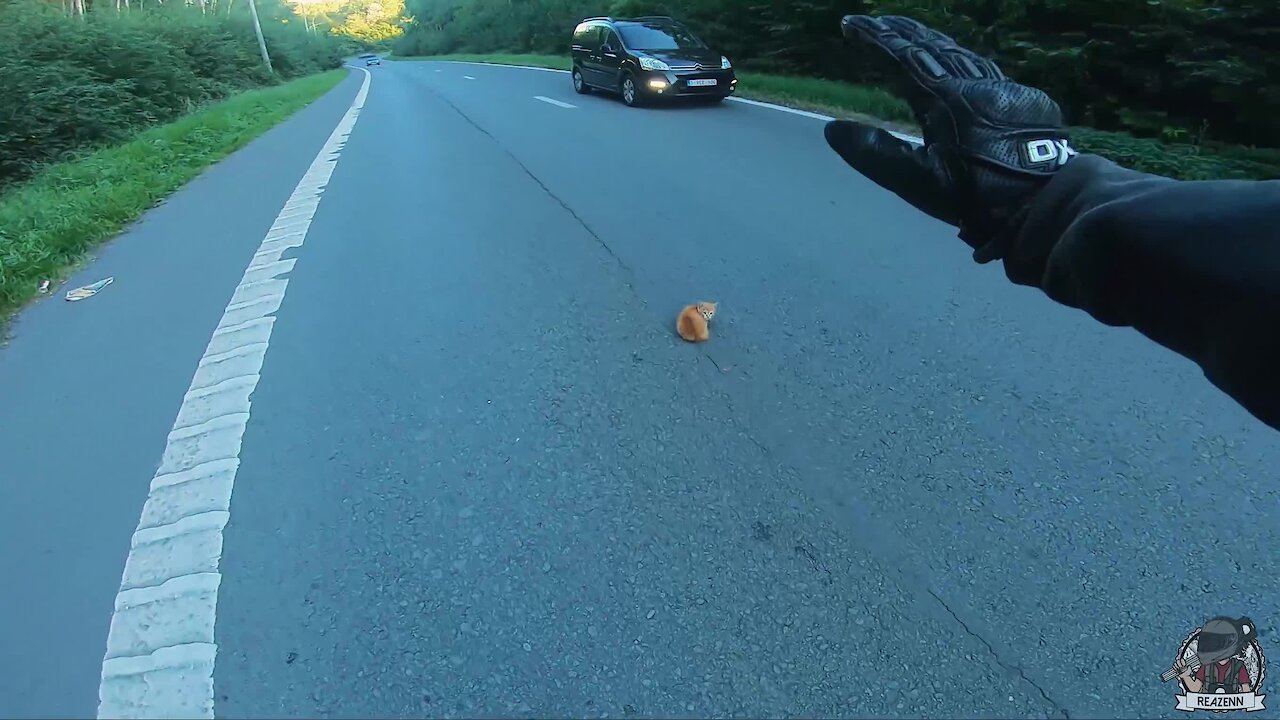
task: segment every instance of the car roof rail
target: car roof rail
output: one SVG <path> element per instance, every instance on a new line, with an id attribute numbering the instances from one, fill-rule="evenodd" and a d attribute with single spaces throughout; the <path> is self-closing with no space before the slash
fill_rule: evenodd
<path id="1" fill-rule="evenodd" d="M 633 18 L 629 18 L 629 20 L 637 21 L 654 20 L 663 20 L 675 22 L 675 19 L 669 16 L 663 16 L 654 15 L 650 16 L 641 16 Z"/>
<path id="2" fill-rule="evenodd" d="M 612 21 L 614 18 L 607 16 L 598 16 L 594 17 L 588 17 L 580 22 L 603 21 Z"/>

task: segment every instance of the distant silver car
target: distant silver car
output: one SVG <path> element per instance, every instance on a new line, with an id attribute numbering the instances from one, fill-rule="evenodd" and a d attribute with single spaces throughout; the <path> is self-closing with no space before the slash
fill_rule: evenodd
<path id="1" fill-rule="evenodd" d="M 382 63 L 381 58 L 374 54 L 364 54 L 358 57 L 365 61 L 366 66 L 381 65 Z"/>

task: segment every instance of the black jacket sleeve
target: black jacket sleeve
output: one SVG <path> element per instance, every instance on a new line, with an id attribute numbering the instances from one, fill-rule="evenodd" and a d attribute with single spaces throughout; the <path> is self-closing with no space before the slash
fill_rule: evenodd
<path id="1" fill-rule="evenodd" d="M 1107 325 L 1132 327 L 1147 337 L 1199 364 L 1208 379 L 1263 422 L 1280 430 L 1280 181 L 1178 181 L 1125 169 L 1099 156 L 1079 155 L 1039 192 L 1004 257 L 1006 273 L 1014 283 L 1039 287 L 1053 300 L 1085 311 Z"/>

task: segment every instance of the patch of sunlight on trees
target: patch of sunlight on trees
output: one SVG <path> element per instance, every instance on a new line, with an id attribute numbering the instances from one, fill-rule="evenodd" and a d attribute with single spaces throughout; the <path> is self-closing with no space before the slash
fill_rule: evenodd
<path id="1" fill-rule="evenodd" d="M 407 19 L 404 0 L 294 0 L 292 4 L 295 12 L 310 29 L 322 29 L 335 35 L 353 40 L 366 46 L 374 47 L 384 45 L 400 37 Z"/>

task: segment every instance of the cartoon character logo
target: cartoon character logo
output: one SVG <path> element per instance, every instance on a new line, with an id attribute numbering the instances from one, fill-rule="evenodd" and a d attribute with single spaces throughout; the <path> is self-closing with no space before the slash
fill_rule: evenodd
<path id="1" fill-rule="evenodd" d="M 1181 645 L 1172 667 L 1160 676 L 1164 683 L 1177 677 L 1184 692 L 1178 695 L 1177 709 L 1189 712 L 1200 710 L 1212 712 L 1227 712 L 1235 710 L 1256 711 L 1265 709 L 1263 703 L 1265 697 L 1259 693 L 1265 678 L 1265 657 L 1257 638 L 1257 628 L 1248 617 L 1235 618 L 1221 616 L 1210 619 L 1188 635 Z"/>

